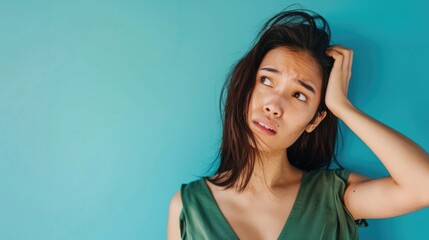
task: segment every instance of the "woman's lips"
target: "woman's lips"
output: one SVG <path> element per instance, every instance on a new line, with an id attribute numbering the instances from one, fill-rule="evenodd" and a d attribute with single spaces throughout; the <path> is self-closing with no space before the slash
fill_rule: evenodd
<path id="1" fill-rule="evenodd" d="M 265 127 L 261 125 L 256 121 L 254 121 L 254 123 L 259 130 L 268 135 L 274 135 L 277 133 L 274 130 L 268 129 Z"/>

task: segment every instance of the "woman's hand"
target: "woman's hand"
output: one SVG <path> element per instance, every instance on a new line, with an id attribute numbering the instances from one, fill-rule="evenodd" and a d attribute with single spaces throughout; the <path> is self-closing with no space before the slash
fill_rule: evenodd
<path id="1" fill-rule="evenodd" d="M 326 55 L 335 59 L 334 63 L 329 79 L 325 98 L 325 102 L 330 111 L 340 119 L 340 114 L 344 107 L 351 107 L 352 105 L 347 96 L 347 92 L 351 76 L 351 72 L 353 56 L 353 51 L 344 47 L 336 45 L 338 46 L 333 46 L 327 49 Z"/>

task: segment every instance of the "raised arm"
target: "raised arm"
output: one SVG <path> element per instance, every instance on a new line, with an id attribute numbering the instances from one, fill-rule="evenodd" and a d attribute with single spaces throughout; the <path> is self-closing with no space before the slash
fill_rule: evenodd
<path id="1" fill-rule="evenodd" d="M 394 130 L 368 116 L 353 106 L 347 97 L 347 92 L 351 71 L 353 52 L 343 47 L 335 46 L 327 50 L 327 55 L 335 59 L 328 86 L 325 100 L 328 108 L 352 130 L 374 153 L 380 160 L 389 172 L 390 176 L 383 178 L 356 182 L 356 178 L 362 180 L 362 176 L 352 173 L 344 197 L 344 204 L 355 219 L 366 218 L 383 218 L 397 216 L 429 206 L 429 154 L 411 140 Z"/>

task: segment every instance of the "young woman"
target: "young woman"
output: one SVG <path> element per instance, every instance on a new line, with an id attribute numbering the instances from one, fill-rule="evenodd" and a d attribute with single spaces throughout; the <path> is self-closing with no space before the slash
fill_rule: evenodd
<path id="1" fill-rule="evenodd" d="M 220 153 L 220 165 L 214 176 L 203 178 L 182 186 L 171 200 L 168 224 L 168 239 L 358 239 L 357 226 L 366 225 L 365 218 L 386 218 L 400 215 L 429 206 L 429 156 L 423 149 L 399 133 L 366 115 L 354 107 L 347 97 L 347 91 L 351 74 L 353 51 L 342 46 L 330 46 L 330 29 L 324 18 L 309 10 L 293 10 L 279 13 L 266 23 L 258 36 L 258 40 L 252 48 L 235 66 L 225 86 L 228 90 L 224 112 L 223 138 Z M 344 169 L 328 170 L 334 154 L 338 119 L 340 119 L 369 146 L 390 173 L 389 177 L 371 179 Z"/>

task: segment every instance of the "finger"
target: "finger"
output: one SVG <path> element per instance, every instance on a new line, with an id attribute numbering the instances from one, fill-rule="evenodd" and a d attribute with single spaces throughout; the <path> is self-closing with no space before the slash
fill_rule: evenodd
<path id="1" fill-rule="evenodd" d="M 346 81 L 346 86 L 347 86 L 349 78 L 350 78 L 350 71 L 349 73 L 350 65 L 350 51 L 343 49 L 342 48 L 342 53 L 344 56 L 344 61 L 342 70 L 346 79 L 343 80 Z"/>
<path id="2" fill-rule="evenodd" d="M 332 71 L 341 71 L 343 67 L 343 58 L 344 58 L 342 54 L 341 54 L 337 51 L 333 49 L 328 49 L 326 52 L 327 56 L 333 57 L 335 61 L 334 62 L 332 69 Z"/>
<path id="3" fill-rule="evenodd" d="M 334 48 L 333 48 L 326 50 L 326 54 L 331 57 L 334 58 L 335 61 L 334 62 L 333 69 L 331 70 L 339 71 L 343 71 L 344 61 L 344 56 L 338 51 Z"/>
<path id="4" fill-rule="evenodd" d="M 339 45 L 331 45 L 330 48 L 335 49 L 339 51 L 349 50 L 351 50 L 343 46 Z"/>
<path id="5" fill-rule="evenodd" d="M 345 77 L 344 81 L 345 91 L 347 92 L 351 76 L 351 70 L 353 55 L 353 53 L 351 49 L 348 49 L 344 47 L 340 47 L 338 48 L 337 48 L 340 53 L 343 54 L 344 58 L 344 61 L 342 70 L 343 72 Z"/>
<path id="6" fill-rule="evenodd" d="M 333 46 L 329 48 L 338 52 L 343 55 L 344 55 L 343 71 L 346 72 L 347 75 L 350 79 L 351 75 L 352 66 L 353 58 L 353 51 L 350 49 L 346 48 L 342 46 L 337 45 L 333 45 Z"/>
<path id="7" fill-rule="evenodd" d="M 347 75 L 345 86 L 346 93 L 347 92 L 351 77 L 352 71 L 351 73 L 352 68 L 353 58 L 353 51 L 350 49 L 347 50 L 348 59 L 346 77 Z"/>
<path id="8" fill-rule="evenodd" d="M 346 50 L 342 49 L 341 53 L 344 57 L 343 69 L 342 70 L 348 75 L 349 68 L 350 62 L 349 63 L 350 59 L 350 52 Z"/>
<path id="9" fill-rule="evenodd" d="M 345 71 L 347 78 L 348 81 L 351 77 L 351 73 L 353 60 L 353 51 L 350 49 L 344 49 L 342 50 L 345 57 L 345 61 L 343 70 Z"/>
<path id="10" fill-rule="evenodd" d="M 338 45 L 334 45 L 333 48 L 336 51 L 343 55 L 344 57 L 343 67 L 342 69 L 346 74 L 349 70 L 350 72 L 350 58 L 351 50 L 342 46 Z"/>
<path id="11" fill-rule="evenodd" d="M 354 54 L 352 50 L 350 50 L 350 54 L 349 59 L 350 57 L 349 62 L 349 69 L 348 69 L 351 77 L 352 69 L 353 58 Z"/>

